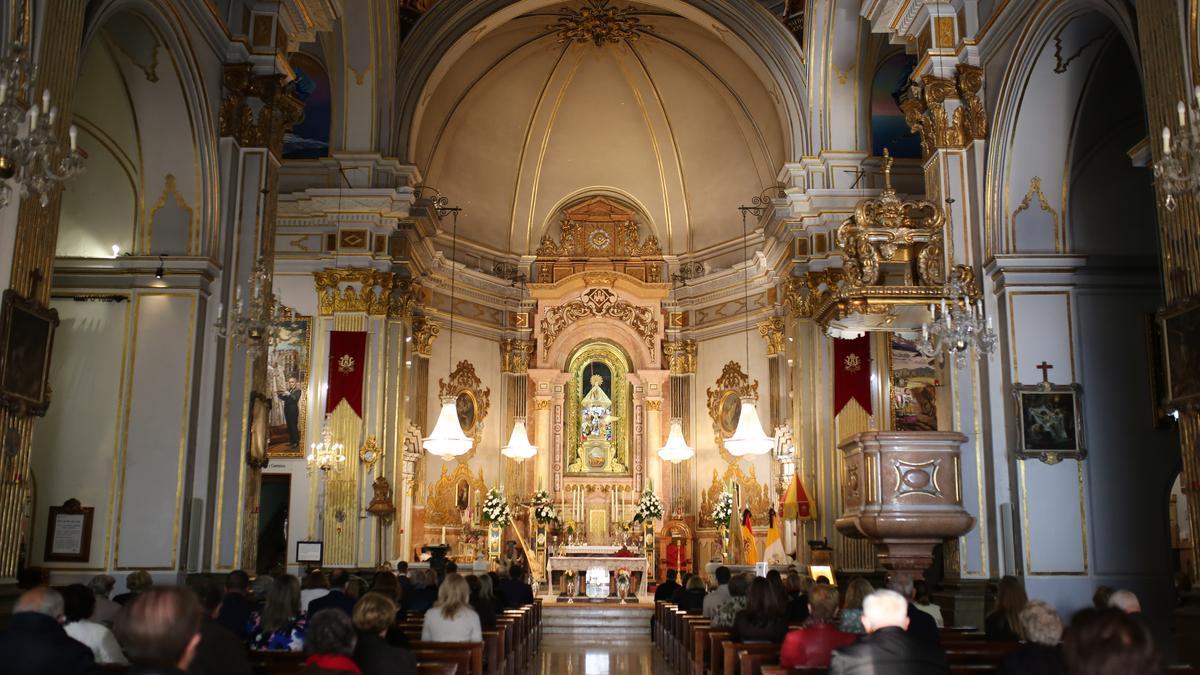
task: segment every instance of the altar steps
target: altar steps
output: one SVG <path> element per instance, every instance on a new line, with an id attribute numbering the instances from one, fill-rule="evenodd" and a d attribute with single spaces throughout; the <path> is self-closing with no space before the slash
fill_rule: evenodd
<path id="1" fill-rule="evenodd" d="M 569 604 L 559 603 L 548 603 L 543 606 L 542 624 L 544 635 L 568 635 L 597 638 L 649 636 L 651 620 L 654 612 L 653 607 L 644 606 L 619 606 L 591 605 L 584 603 Z"/>

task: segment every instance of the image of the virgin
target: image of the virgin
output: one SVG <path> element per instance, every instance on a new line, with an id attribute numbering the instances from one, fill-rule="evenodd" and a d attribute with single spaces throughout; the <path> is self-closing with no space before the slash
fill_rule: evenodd
<path id="1" fill-rule="evenodd" d="M 475 403 L 474 399 L 470 392 L 466 391 L 461 391 L 456 398 L 456 409 L 459 421 L 464 433 L 470 435 L 474 433 L 476 416 Z"/>
<path id="2" fill-rule="evenodd" d="M 456 506 L 461 511 L 465 511 L 469 506 L 470 485 L 466 479 L 460 479 L 456 487 Z"/>
<path id="3" fill-rule="evenodd" d="M 720 407 L 720 416 L 722 431 L 727 436 L 732 436 L 737 426 L 740 416 L 740 399 L 736 392 L 732 391 L 728 391 L 722 396 Z"/>

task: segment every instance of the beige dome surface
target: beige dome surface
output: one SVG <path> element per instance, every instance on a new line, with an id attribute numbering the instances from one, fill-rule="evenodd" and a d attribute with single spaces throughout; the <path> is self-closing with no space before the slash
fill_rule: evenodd
<path id="1" fill-rule="evenodd" d="M 557 233 L 556 215 L 563 206 L 590 195 L 608 195 L 630 204 L 642 214 L 644 232 L 656 235 L 667 253 L 695 252 L 742 236 L 736 208 L 775 183 L 789 144 L 778 93 L 736 38 L 713 22 L 705 25 L 661 9 L 637 4 L 638 38 L 602 46 L 580 42 L 560 43 L 556 25 L 562 9 L 557 5 L 521 15 L 494 26 L 485 25 L 467 39 L 472 41 L 428 83 L 414 122 L 410 148 L 427 181 L 465 209 L 459 221 L 459 234 L 495 251 L 530 254 L 545 233 Z"/>

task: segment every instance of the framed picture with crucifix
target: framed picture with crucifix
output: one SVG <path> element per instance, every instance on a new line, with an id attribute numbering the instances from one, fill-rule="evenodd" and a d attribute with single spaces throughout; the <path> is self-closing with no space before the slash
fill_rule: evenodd
<path id="1" fill-rule="evenodd" d="M 1020 459 L 1038 459 L 1048 464 L 1055 464 L 1064 459 L 1083 459 L 1086 455 L 1083 433 L 1081 391 L 1078 384 L 1059 385 L 1049 382 L 1048 370 L 1054 367 L 1044 362 L 1037 367 L 1043 371 L 1043 382 L 1033 385 L 1013 384 L 1013 393 L 1016 406 L 1016 447 L 1014 453 Z"/>

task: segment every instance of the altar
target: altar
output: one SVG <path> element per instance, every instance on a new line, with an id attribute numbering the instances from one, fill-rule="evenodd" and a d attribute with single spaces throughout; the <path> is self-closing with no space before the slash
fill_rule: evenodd
<path id="1" fill-rule="evenodd" d="M 632 585 L 634 574 L 639 576 L 636 588 L 636 596 L 643 597 L 648 594 L 648 562 L 645 557 L 552 556 L 547 559 L 546 570 L 549 592 L 553 596 L 558 585 L 554 583 L 554 572 L 575 572 L 583 576 L 589 569 L 598 568 L 607 570 L 611 581 L 619 569 L 629 569 Z M 582 595 L 584 584 L 578 583 L 576 595 Z M 610 589 L 616 587 L 610 584 Z"/>

